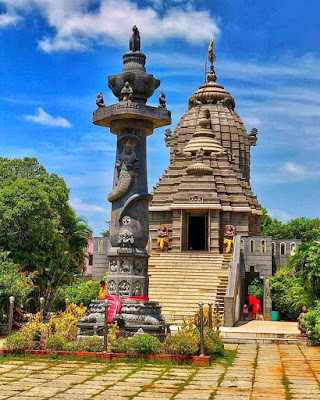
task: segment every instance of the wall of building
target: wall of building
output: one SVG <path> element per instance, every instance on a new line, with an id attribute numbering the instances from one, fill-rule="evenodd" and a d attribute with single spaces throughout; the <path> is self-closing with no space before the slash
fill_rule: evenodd
<path id="1" fill-rule="evenodd" d="M 272 239 L 272 251 L 274 262 L 275 271 L 276 270 L 283 267 L 288 263 L 290 256 L 294 255 L 297 249 L 301 243 L 301 240 L 297 239 Z"/>
<path id="2" fill-rule="evenodd" d="M 93 261 L 94 243 L 94 239 L 93 237 L 89 237 L 87 238 L 88 244 L 88 246 L 86 250 L 86 255 L 84 271 L 84 276 L 89 278 L 92 277 L 93 265 Z"/>
<path id="3" fill-rule="evenodd" d="M 272 237 L 260 236 L 255 237 L 251 236 L 249 237 L 242 237 L 243 249 L 243 255 L 244 271 L 248 273 L 253 272 L 259 273 L 260 278 L 272 276 Z"/>

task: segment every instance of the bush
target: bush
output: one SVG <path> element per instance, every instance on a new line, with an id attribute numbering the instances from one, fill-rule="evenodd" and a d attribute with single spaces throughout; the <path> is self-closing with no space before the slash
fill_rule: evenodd
<path id="1" fill-rule="evenodd" d="M 145 354 L 160 354 L 162 351 L 162 344 L 159 339 L 150 335 L 144 334 L 142 335 L 137 335 L 127 339 L 121 341 L 123 348 L 124 352 L 130 355 Z"/>
<path id="2" fill-rule="evenodd" d="M 167 335 L 163 345 L 164 353 L 171 354 L 194 355 L 198 353 L 199 349 L 199 334 L 191 331 L 182 330 L 177 333 L 172 335 L 171 334 Z"/>
<path id="3" fill-rule="evenodd" d="M 282 317 L 296 320 L 301 310 L 302 306 L 311 307 L 312 303 L 309 292 L 305 288 L 303 280 L 294 276 L 291 267 L 285 267 L 277 271 L 274 276 L 270 278 L 270 286 L 275 309 L 280 312 Z"/>
<path id="4" fill-rule="evenodd" d="M 205 355 L 210 355 L 211 357 L 215 357 L 224 355 L 224 348 L 223 343 L 221 339 L 218 334 L 211 329 L 205 329 L 204 332 L 204 349 Z"/>
<path id="5" fill-rule="evenodd" d="M 65 338 L 63 336 L 56 334 L 52 335 L 50 335 L 47 340 L 47 349 L 55 351 L 64 350 L 67 342 Z"/>
<path id="6" fill-rule="evenodd" d="M 248 286 L 248 294 L 254 296 L 259 299 L 261 300 L 263 299 L 264 289 L 262 281 L 258 278 L 256 278 L 252 280 L 252 281 Z"/>
<path id="7" fill-rule="evenodd" d="M 305 329 L 306 327 L 308 333 L 308 337 L 312 346 L 320 346 L 320 301 L 318 301 L 315 307 L 309 311 L 307 313 L 305 317 Z"/>
<path id="8" fill-rule="evenodd" d="M 97 336 L 89 336 L 82 339 L 78 342 L 78 345 L 79 351 L 94 352 L 99 352 L 103 351 L 103 341 L 101 337 Z"/>
<path id="9" fill-rule="evenodd" d="M 8 337 L 4 343 L 3 347 L 7 349 L 23 350 L 28 349 L 30 348 L 30 344 L 24 335 L 19 331 L 20 332 L 15 332 Z"/>
<path id="10" fill-rule="evenodd" d="M 32 279 L 33 275 L 31 274 L 28 275 L 21 272 L 21 267 L 17 264 L 13 263 L 9 256 L 10 256 L 9 252 L 0 252 L 0 323 L 7 323 L 7 315 L 9 307 L 9 296 L 15 296 L 15 305 L 24 303 L 25 306 L 28 300 L 27 297 L 33 289 L 33 283 Z"/>
<path id="11" fill-rule="evenodd" d="M 93 280 L 86 281 L 82 278 L 78 279 L 70 285 L 62 287 L 57 293 L 53 301 L 51 308 L 54 312 L 55 311 L 65 310 L 65 299 L 68 298 L 70 302 L 78 305 L 82 304 L 87 307 L 92 300 L 97 298 L 100 286 L 98 281 L 91 281 Z"/>
<path id="12" fill-rule="evenodd" d="M 65 312 L 61 312 L 56 316 L 52 316 L 49 321 L 49 326 L 53 334 L 59 335 L 63 337 L 68 340 L 72 340 L 77 337 L 78 329 L 77 324 L 81 317 L 85 316 L 86 308 L 82 307 L 78 307 L 73 304 L 70 304 Z"/>

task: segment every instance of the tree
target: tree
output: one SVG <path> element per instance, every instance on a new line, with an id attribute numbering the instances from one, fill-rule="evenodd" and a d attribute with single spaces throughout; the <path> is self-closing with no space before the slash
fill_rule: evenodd
<path id="1" fill-rule="evenodd" d="M 112 221 L 106 221 L 107 225 L 108 225 L 107 229 L 103 230 L 101 233 L 102 236 L 105 237 L 109 237 L 110 235 L 110 222 Z"/>
<path id="2" fill-rule="evenodd" d="M 320 235 L 320 218 L 309 219 L 304 217 L 296 218 L 284 223 L 276 219 L 269 216 L 266 209 L 263 207 L 263 217 L 261 225 L 262 235 L 271 236 L 275 239 L 300 239 L 304 242 L 308 242 L 317 239 Z"/>
<path id="3" fill-rule="evenodd" d="M 87 237 L 91 232 L 83 218 L 78 218 L 68 202 L 69 198 L 69 191 L 63 179 L 55 174 L 49 174 L 43 166 L 39 164 L 36 158 L 12 159 L 0 158 L 0 246 L 3 250 L 10 251 L 14 262 L 22 265 L 24 271 L 33 271 L 35 284 L 34 295 L 37 298 L 44 295 L 46 302 L 46 308 L 49 308 L 55 292 L 61 284 L 68 282 L 76 274 L 81 273 L 84 266 L 85 252 L 87 245 Z"/>
<path id="4" fill-rule="evenodd" d="M 292 269 L 294 275 L 301 277 L 304 285 L 310 296 L 313 301 L 320 299 L 320 245 L 318 241 L 311 241 L 313 242 L 303 243 L 298 249 L 297 254 L 290 258 L 288 266 Z"/>
<path id="5" fill-rule="evenodd" d="M 19 265 L 15 264 L 9 257 L 9 252 L 0 252 L 0 322 L 5 322 L 4 314 L 7 314 L 9 306 L 9 297 L 14 295 L 15 299 L 15 303 L 19 305 L 26 301 L 27 296 L 32 292 L 33 288 L 32 276 L 23 274 Z"/>

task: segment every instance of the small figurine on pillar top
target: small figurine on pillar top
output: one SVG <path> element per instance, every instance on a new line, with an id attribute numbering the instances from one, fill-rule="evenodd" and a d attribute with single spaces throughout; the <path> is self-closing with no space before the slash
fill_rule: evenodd
<path id="1" fill-rule="evenodd" d="M 169 231 L 167 225 L 163 224 L 162 223 L 159 227 L 158 231 L 157 246 L 157 250 L 160 252 L 168 252 L 169 242 Z"/>
<path id="2" fill-rule="evenodd" d="M 223 244 L 224 248 L 224 253 L 229 254 L 233 253 L 234 241 L 234 236 L 236 236 L 236 227 L 233 225 L 226 225 L 225 227 Z"/>

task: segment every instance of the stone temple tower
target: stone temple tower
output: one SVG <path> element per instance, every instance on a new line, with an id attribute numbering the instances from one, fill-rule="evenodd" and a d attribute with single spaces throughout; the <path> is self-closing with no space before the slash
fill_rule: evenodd
<path id="1" fill-rule="evenodd" d="M 150 230 L 152 251 L 156 249 L 158 224 L 166 224 L 171 232 L 170 237 L 169 249 L 175 253 L 187 251 L 205 251 L 213 253 L 222 253 L 223 245 L 224 227 L 230 224 L 236 226 L 237 233 L 243 236 L 251 235 L 256 236 L 260 234 L 261 208 L 250 186 L 250 148 L 256 145 L 257 131 L 254 127 L 248 135 L 239 116 L 235 110 L 235 101 L 231 94 L 226 91 L 223 86 L 217 83 L 217 79 L 212 62 L 206 81 L 189 98 L 188 109 L 182 117 L 173 133 L 168 128 L 165 133 L 166 144 L 170 149 L 170 164 L 154 188 L 152 201 L 150 205 Z"/>

